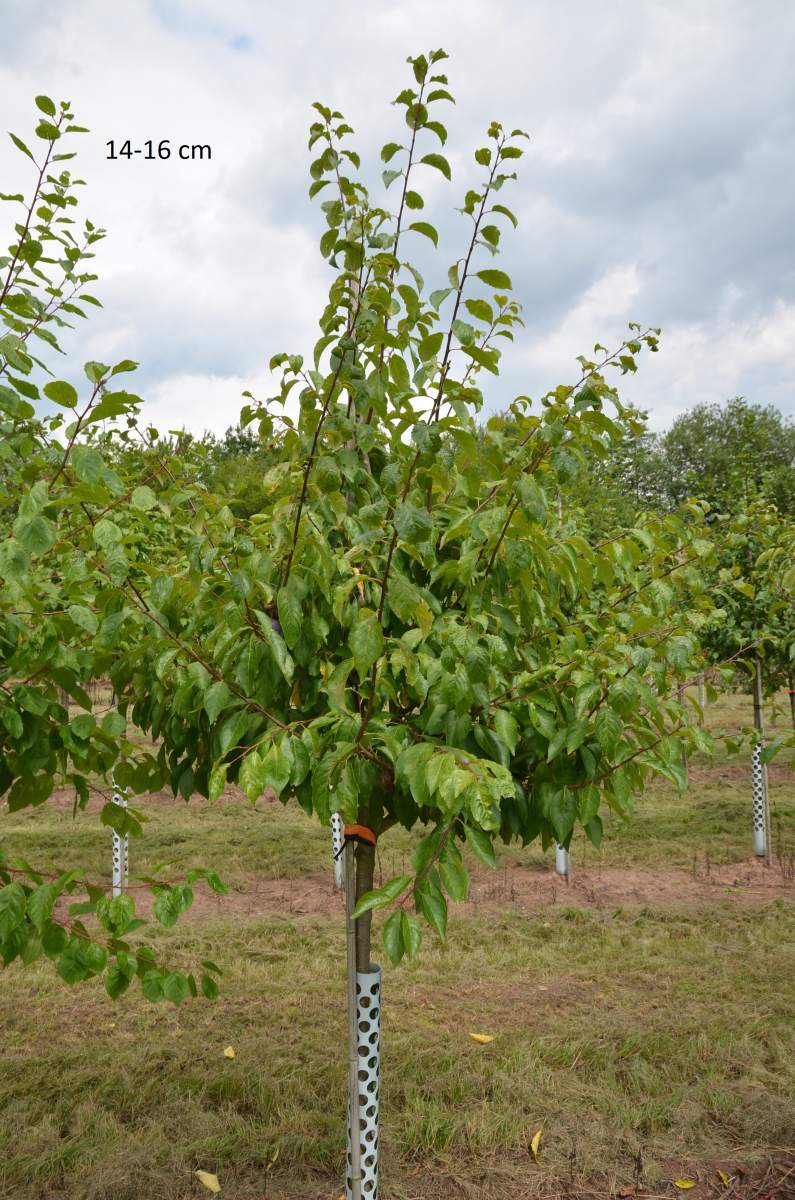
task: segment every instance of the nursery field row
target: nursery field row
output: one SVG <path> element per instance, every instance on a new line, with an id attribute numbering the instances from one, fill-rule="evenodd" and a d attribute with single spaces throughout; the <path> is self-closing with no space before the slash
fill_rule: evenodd
<path id="1" fill-rule="evenodd" d="M 784 759 L 771 772 L 775 850 L 769 867 L 751 856 L 748 756 L 691 763 L 691 787 L 681 798 L 664 782 L 646 792 L 629 827 L 610 820 L 599 852 L 584 838 L 573 843 L 571 883 L 560 881 L 540 847 L 502 849 L 496 872 L 474 871 L 471 900 L 454 906 L 446 944 L 428 935 L 418 962 L 384 970 L 382 1138 L 390 1198 L 612 1196 L 631 1189 L 673 1196 L 673 1179 L 695 1180 L 694 1198 L 723 1190 L 717 1170 L 747 1183 L 785 1174 L 786 1148 L 795 1142 L 795 1043 L 791 1016 L 795 1002 L 795 778 Z M 173 929 L 157 932 L 153 943 L 164 960 L 182 968 L 209 957 L 224 969 L 219 1000 L 152 1007 L 133 989 L 121 1004 L 111 1001 L 98 980 L 68 991 L 47 963 L 7 971 L 4 981 L 5 1068 L 0 1083 L 0 1193 L 24 1200 L 186 1200 L 202 1193 L 193 1171 L 217 1172 L 225 1196 L 244 1199 L 337 1200 L 344 1144 L 345 1040 L 343 905 L 331 879 L 329 835 L 293 807 L 262 799 L 255 807 L 233 790 L 215 805 L 154 797 L 141 800 L 151 819 L 131 845 L 131 882 L 161 861 L 219 868 L 231 891 L 224 897 L 197 888 L 194 906 Z M 93 803 L 74 819 L 66 796 L 61 804 L 5 817 L 9 851 L 88 863 L 98 879 L 109 879 L 109 831 L 96 823 Z M 379 852 L 384 880 L 411 854 L 411 836 L 392 830 Z M 745 697 L 726 697 L 707 714 L 711 726 L 741 721 Z M 529 1145 L 540 1128 L 537 1163 Z"/>

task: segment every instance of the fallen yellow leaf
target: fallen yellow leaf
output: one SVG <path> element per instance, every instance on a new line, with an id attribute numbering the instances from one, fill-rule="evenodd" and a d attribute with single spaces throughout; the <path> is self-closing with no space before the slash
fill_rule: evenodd
<path id="1" fill-rule="evenodd" d="M 217 1175 L 200 1170 L 196 1170 L 195 1173 L 201 1183 L 212 1193 L 220 1193 L 221 1189 Z"/>
<path id="2" fill-rule="evenodd" d="M 719 1168 L 716 1168 L 716 1172 L 722 1182 L 724 1187 L 728 1187 L 730 1183 L 730 1178 L 728 1174 Z"/>
<path id="3" fill-rule="evenodd" d="M 235 1052 L 234 1048 L 230 1045 L 225 1048 L 223 1052 L 224 1057 L 228 1059 L 235 1059 Z"/>
<path id="4" fill-rule="evenodd" d="M 469 1032 L 469 1037 L 473 1040 L 481 1044 L 488 1044 L 494 1040 L 494 1036 L 478 1033 Z"/>
<path id="5" fill-rule="evenodd" d="M 674 1180 L 674 1186 L 681 1190 L 687 1190 L 696 1186 L 696 1181 L 686 1179 Z"/>
<path id="6" fill-rule="evenodd" d="M 530 1151 L 534 1161 L 538 1162 L 538 1150 L 540 1142 L 542 1130 L 538 1129 L 533 1136 L 530 1143 Z"/>

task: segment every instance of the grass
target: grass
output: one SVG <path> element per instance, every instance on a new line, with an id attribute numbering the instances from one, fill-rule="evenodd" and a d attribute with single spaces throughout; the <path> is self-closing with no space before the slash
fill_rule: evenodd
<path id="1" fill-rule="evenodd" d="M 559 908 L 542 921 L 518 914 L 455 921 L 446 947 L 429 946 L 415 966 L 385 971 L 383 1124 L 386 1179 L 396 1184 L 420 1163 L 475 1179 L 496 1153 L 515 1161 L 514 1185 L 542 1185 L 574 1171 L 577 1177 L 612 1176 L 618 1184 L 630 1182 L 639 1151 L 651 1182 L 667 1160 L 732 1162 L 738 1148 L 791 1143 L 795 1113 L 795 1035 L 791 1021 L 795 982 L 792 909 L 778 902 L 759 914 L 723 903 L 707 914 L 597 913 Z M 160 948 L 175 961 L 211 953 L 227 971 L 221 1000 L 173 1008 L 149 1006 L 135 995 L 116 1005 L 94 983 L 69 992 L 45 965 L 9 972 L 4 981 L 5 1050 L 0 1089 L 0 1195 L 130 1200 L 195 1196 L 192 1170 L 216 1170 L 229 1197 L 260 1197 L 266 1168 L 277 1151 L 272 1195 L 331 1196 L 343 1153 L 345 1063 L 341 930 L 337 921 L 300 918 L 194 926 L 160 936 Z M 526 1146 L 536 1128 L 543 1128 L 541 1164 L 533 1167 Z M 470 1031 L 491 1033 L 495 1041 L 484 1047 L 467 1038 Z M 310 1190 L 312 1173 L 327 1180 L 325 1190 Z M 228 1043 L 236 1049 L 234 1062 L 222 1057 Z"/>
<path id="2" fill-rule="evenodd" d="M 671 1195 L 670 1180 L 686 1173 L 695 1179 L 760 1155 L 766 1147 L 795 1145 L 795 909 L 790 898 L 753 908 L 717 891 L 715 901 L 695 907 L 601 909 L 558 904 L 539 915 L 474 906 L 455 915 L 444 947 L 428 936 L 418 963 L 384 971 L 382 1200 L 466 1196 L 512 1198 L 590 1189 L 604 1195 L 637 1182 Z M 205 1195 L 193 1171 L 218 1172 L 225 1196 L 239 1200 L 337 1200 L 344 1148 L 344 939 L 339 916 L 186 918 L 151 940 L 175 967 L 211 957 L 225 969 L 221 998 L 173 1007 L 147 1005 L 136 993 L 113 1003 L 95 981 L 69 990 L 44 963 L 4 972 L 0 1005 L 0 1196 L 26 1200 L 178 1200 Z M 144 836 L 131 846 L 134 871 L 176 855 L 219 868 L 232 885 L 329 869 L 328 837 L 293 809 L 228 800 L 218 805 L 153 805 Z M 745 758 L 733 764 L 720 756 L 713 764 L 695 763 L 697 782 L 683 799 L 657 785 L 640 801 L 632 828 L 610 824 L 603 851 L 573 847 L 572 863 L 634 864 L 659 869 L 706 854 L 736 862 L 750 856 L 750 798 Z M 90 861 L 98 877 L 107 877 L 108 835 L 91 816 L 44 810 L 1 817 L 4 842 L 33 860 Z M 795 841 L 795 776 L 773 778 L 782 847 Z M 743 699 L 729 698 L 709 713 L 712 723 L 738 721 Z M 540 850 L 504 850 L 504 861 L 541 862 Z M 389 855 L 395 863 L 410 850 L 410 838 L 400 832 Z M 542 1133 L 537 1166 L 527 1148 L 538 1128 Z M 492 1044 L 478 1045 L 467 1036 L 474 1031 L 495 1035 Z"/>

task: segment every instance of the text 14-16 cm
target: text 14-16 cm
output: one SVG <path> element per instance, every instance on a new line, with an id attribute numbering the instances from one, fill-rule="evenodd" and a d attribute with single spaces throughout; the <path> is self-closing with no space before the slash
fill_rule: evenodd
<path id="1" fill-rule="evenodd" d="M 166 160 L 172 156 L 172 150 L 169 138 L 156 143 L 152 140 L 148 140 L 143 143 L 143 149 L 132 149 L 130 140 L 126 140 L 116 149 L 117 143 L 113 139 L 106 142 L 108 149 L 107 157 L 112 160 L 123 158 L 130 159 L 136 155 L 146 159 L 157 159 Z M 182 144 L 174 148 L 174 155 L 183 160 L 211 160 L 211 145 L 189 144 Z"/>

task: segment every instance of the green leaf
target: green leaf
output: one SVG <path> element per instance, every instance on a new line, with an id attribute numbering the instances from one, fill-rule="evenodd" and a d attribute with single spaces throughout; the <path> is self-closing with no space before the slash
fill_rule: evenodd
<path id="1" fill-rule="evenodd" d="M 181 914 L 191 906 L 193 901 L 193 891 L 189 885 L 179 885 L 172 887 L 164 887 L 157 892 L 153 907 L 153 914 L 160 923 L 167 928 L 173 927 Z"/>
<path id="2" fill-rule="evenodd" d="M 267 779 L 267 772 L 264 759 L 260 755 L 259 751 L 255 750 L 248 753 L 241 764 L 238 780 L 238 784 L 252 803 L 256 802 L 262 794 L 265 788 Z"/>
<path id="3" fill-rule="evenodd" d="M 122 540 L 123 535 L 122 531 L 116 523 L 108 518 L 101 518 L 93 528 L 93 538 L 96 543 L 103 548 L 106 552 L 111 550 Z"/>
<path id="4" fill-rule="evenodd" d="M 583 717 L 567 727 L 566 742 L 566 749 L 569 754 L 574 752 L 583 742 L 588 734 L 589 728 L 589 723 L 587 717 Z"/>
<path id="5" fill-rule="evenodd" d="M 24 889 L 21 884 L 14 882 L 0 888 L 0 943 L 4 942 L 10 934 L 14 930 L 22 923 L 25 914 L 27 897 Z"/>
<path id="6" fill-rule="evenodd" d="M 14 522 L 14 533 L 17 541 L 29 554 L 41 555 L 47 552 L 55 542 L 57 534 L 55 524 L 39 514 L 30 520 L 19 518 Z"/>
<path id="7" fill-rule="evenodd" d="M 444 854 L 439 864 L 439 873 L 443 884 L 452 900 L 459 902 L 465 900 L 468 894 L 469 880 L 469 875 L 460 858 L 452 854 Z"/>
<path id="8" fill-rule="evenodd" d="M 512 290 L 512 283 L 510 277 L 504 272 L 494 269 L 486 269 L 476 273 L 476 277 L 490 287 L 503 291 Z"/>
<path id="9" fill-rule="evenodd" d="M 66 930 L 60 925 L 46 924 L 42 932 L 42 947 L 46 955 L 51 958 L 56 958 L 63 952 L 68 940 L 68 936 Z"/>
<path id="10" fill-rule="evenodd" d="M 402 941 L 407 955 L 412 961 L 416 957 L 419 951 L 422 939 L 422 932 L 417 918 L 412 914 L 401 912 L 400 916 Z"/>
<path id="11" fill-rule="evenodd" d="M 604 703 L 597 713 L 594 724 L 597 738 L 600 744 L 607 754 L 612 755 L 621 736 L 623 727 L 621 719 L 615 711 Z"/>
<path id="12" fill-rule="evenodd" d="M 357 610 L 354 624 L 350 633 L 350 648 L 360 679 L 365 680 L 372 666 L 383 653 L 384 644 L 382 627 L 375 612 L 367 608 L 362 608 Z"/>
<path id="13" fill-rule="evenodd" d="M 120 837 L 130 833 L 134 835 L 140 833 L 141 829 L 139 821 L 131 810 L 112 801 L 105 804 L 100 812 L 100 820 L 102 824 L 112 828 Z"/>
<path id="14" fill-rule="evenodd" d="M 517 219 L 513 212 L 505 206 L 498 204 L 493 206 L 490 211 L 499 213 L 507 217 L 512 223 L 515 229 L 517 227 L 518 223 Z"/>
<path id="15" fill-rule="evenodd" d="M 399 150 L 404 149 L 401 144 L 392 142 L 384 145 L 381 151 L 381 159 L 385 162 L 389 162 Z"/>
<path id="16" fill-rule="evenodd" d="M 71 409 L 77 406 L 78 398 L 78 394 L 75 388 L 65 381 L 53 381 L 45 385 L 43 389 L 44 394 L 55 403 L 63 407 Z"/>
<path id="17" fill-rule="evenodd" d="M 90 634 L 96 634 L 98 627 L 98 621 L 96 616 L 90 609 L 83 605 L 75 604 L 71 604 L 67 610 L 69 616 L 72 621 L 81 628 Z"/>
<path id="18" fill-rule="evenodd" d="M 27 899 L 27 913 L 31 922 L 37 930 L 41 934 L 51 917 L 58 892 L 55 886 L 51 883 L 44 883 L 31 892 Z"/>
<path id="19" fill-rule="evenodd" d="M 472 316 L 490 325 L 494 319 L 494 312 L 491 305 L 486 301 L 482 299 L 469 299 L 465 301 L 465 306 Z"/>
<path id="20" fill-rule="evenodd" d="M 415 900 L 417 908 L 436 932 L 440 940 L 445 941 L 448 915 L 446 902 L 439 888 L 426 880 L 415 893 Z"/>
<path id="21" fill-rule="evenodd" d="M 514 717 L 504 709 L 496 709 L 494 715 L 494 727 L 498 736 L 508 748 L 511 755 L 515 753 L 516 747 L 518 740 L 518 726 Z"/>
<path id="22" fill-rule="evenodd" d="M 90 382 L 97 383 L 109 372 L 110 368 L 107 364 L 94 361 L 90 361 L 84 364 L 84 371 Z"/>
<path id="23" fill-rule="evenodd" d="M 149 486 L 141 485 L 134 489 L 131 495 L 132 506 L 140 511 L 149 511 L 157 505 L 157 495 Z"/>
<path id="24" fill-rule="evenodd" d="M 463 346 L 470 346 L 475 340 L 476 336 L 476 332 L 473 326 L 466 322 L 460 319 L 455 319 L 452 324 L 452 329 L 454 334 Z"/>
<path id="25" fill-rule="evenodd" d="M 61 134 L 58 128 L 50 122 L 41 120 L 35 130 L 36 135 L 44 140 L 51 141 L 59 139 Z"/>
<path id="26" fill-rule="evenodd" d="M 35 162 L 34 156 L 29 149 L 21 139 L 13 133 L 9 133 L 9 135 L 14 144 L 30 159 Z"/>
<path id="27" fill-rule="evenodd" d="M 107 993 L 112 999 L 116 999 L 129 989 L 130 984 L 136 973 L 135 959 L 121 952 L 108 968 L 105 978 L 105 985 Z"/>
<path id="28" fill-rule="evenodd" d="M 208 786 L 208 799 L 213 802 L 218 800 L 225 790 L 227 777 L 228 764 L 223 763 L 213 768 L 210 774 Z"/>
<path id="29" fill-rule="evenodd" d="M 105 469 L 105 463 L 99 451 L 93 447 L 77 445 L 72 448 L 70 460 L 78 479 L 82 482 L 91 484 L 100 481 Z"/>
<path id="30" fill-rule="evenodd" d="M 594 815 L 584 826 L 586 834 L 593 845 L 598 849 L 601 845 L 603 833 L 603 827 L 601 819 L 598 815 Z"/>
<path id="31" fill-rule="evenodd" d="M 448 287 L 431 292 L 430 297 L 430 303 L 437 311 L 445 299 L 449 295 L 453 292 L 453 288 Z"/>
<path id="32" fill-rule="evenodd" d="M 232 695 L 227 685 L 222 681 L 217 681 L 210 685 L 204 695 L 204 708 L 211 723 L 215 723 L 220 715 L 227 707 L 232 699 Z"/>
<path id="33" fill-rule="evenodd" d="M 481 863 L 492 869 L 496 869 L 496 859 L 491 839 L 485 832 L 476 828 L 467 826 L 465 830 L 466 842 L 469 849 Z"/>
<path id="34" fill-rule="evenodd" d="M 190 990 L 187 978 L 182 972 L 173 972 L 164 979 L 162 986 L 162 990 L 163 996 L 177 1006 L 189 996 Z"/>
<path id="35" fill-rule="evenodd" d="M 295 666 L 294 661 L 289 652 L 285 641 L 274 629 L 270 618 L 264 614 L 259 613 L 259 617 L 261 626 L 271 650 L 277 666 L 286 681 L 291 682 L 294 674 Z"/>
<path id="36" fill-rule="evenodd" d="M 140 982 L 142 993 L 147 1000 L 154 1003 L 160 1001 L 163 997 L 163 973 L 158 969 L 146 970 L 140 977 Z"/>
<path id="37" fill-rule="evenodd" d="M 356 919 L 371 910 L 386 907 L 397 899 L 406 889 L 412 881 L 412 877 L 408 875 L 402 875 L 394 878 L 380 889 L 368 891 L 360 898 L 355 907 L 352 916 Z"/>
<path id="38" fill-rule="evenodd" d="M 438 849 L 442 831 L 442 827 L 439 826 L 419 842 L 412 853 L 412 866 L 417 874 L 421 873 L 433 859 Z"/>
<path id="39" fill-rule="evenodd" d="M 265 786 L 271 788 L 280 796 L 289 781 L 292 773 L 293 761 L 290 749 L 290 735 L 283 735 L 279 740 L 272 743 L 264 758 L 265 780 Z"/>
<path id="40" fill-rule="evenodd" d="M 403 914 L 398 910 L 391 914 L 385 923 L 383 931 L 383 942 L 387 955 L 394 966 L 398 965 L 405 951 L 403 939 L 401 918 Z"/>
<path id="41" fill-rule="evenodd" d="M 209 974 L 202 974 L 201 985 L 203 995 L 209 1000 L 213 1000 L 217 998 L 219 994 L 219 988 L 217 983 Z"/>
<path id="42" fill-rule="evenodd" d="M 418 349 L 421 358 L 423 362 L 427 362 L 435 358 L 438 354 L 444 340 L 444 335 L 441 331 L 428 335 L 421 340 Z"/>
<path id="43" fill-rule="evenodd" d="M 286 586 L 279 589 L 277 596 L 277 608 L 279 620 L 287 646 L 292 650 L 300 640 L 303 618 L 301 595 L 293 576 Z"/>
<path id="44" fill-rule="evenodd" d="M 426 222 L 413 222 L 408 228 L 421 234 L 431 240 L 435 247 L 438 246 L 438 234 L 435 228 L 430 224 Z"/>
<path id="45" fill-rule="evenodd" d="M 425 164 L 430 165 L 438 170 L 449 180 L 451 179 L 451 170 L 447 160 L 444 156 L 434 153 L 429 153 L 421 158 L 419 161 Z"/>
<path id="46" fill-rule="evenodd" d="M 35 104 L 41 111 L 50 116 L 56 116 L 56 107 L 53 101 L 45 95 L 40 95 L 35 97 Z"/>

